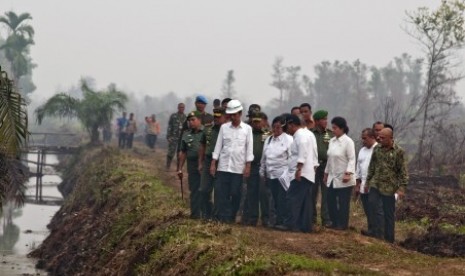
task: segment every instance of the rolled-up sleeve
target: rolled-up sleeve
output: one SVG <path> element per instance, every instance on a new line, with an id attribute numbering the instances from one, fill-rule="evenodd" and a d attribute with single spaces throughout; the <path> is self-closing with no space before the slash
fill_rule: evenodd
<path id="1" fill-rule="evenodd" d="M 355 147 L 354 143 L 351 139 L 347 139 L 348 142 L 346 144 L 346 152 L 348 160 L 347 169 L 346 167 L 346 172 L 355 173 L 356 162 Z"/>
<path id="2" fill-rule="evenodd" d="M 299 141 L 297 144 L 298 146 L 298 156 L 297 163 L 305 163 L 306 160 L 309 153 L 309 146 L 310 148 L 309 140 L 307 139 L 303 139 L 300 137 L 298 137 Z"/>
<path id="3" fill-rule="evenodd" d="M 253 149 L 253 135 L 251 127 L 248 127 L 246 141 L 246 162 L 251 162 L 254 160 Z"/>

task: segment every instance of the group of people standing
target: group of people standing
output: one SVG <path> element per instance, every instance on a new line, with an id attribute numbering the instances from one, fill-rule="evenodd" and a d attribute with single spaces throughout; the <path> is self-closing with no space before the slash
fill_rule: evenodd
<path id="1" fill-rule="evenodd" d="M 169 146 L 166 166 L 168 170 L 176 153 L 178 158 L 177 166 L 178 176 L 183 178 L 183 167 L 187 163 L 191 213 L 192 218 L 214 219 L 226 223 L 233 223 L 242 208 L 241 222 L 246 225 L 261 225 L 285 231 L 302 232 L 311 232 L 317 221 L 317 199 L 321 190 L 321 226 L 343 231 L 349 228 L 349 213 L 352 194 L 360 196 L 367 217 L 368 227 L 362 234 L 394 242 L 394 216 L 396 196 L 403 197 L 408 180 L 404 152 L 394 141 L 392 127 L 378 122 L 371 128 L 364 129 L 361 135 L 363 146 L 357 159 L 353 140 L 348 136 L 349 128 L 344 117 L 334 117 L 331 121 L 331 129 L 328 128 L 328 112 L 320 110 L 312 114 L 311 105 L 306 102 L 292 109 L 291 113 L 278 116 L 269 125 L 267 116 L 256 103 L 251 105 L 247 113 L 248 121 L 242 122 L 243 107 L 240 101 L 234 99 L 214 100 L 213 116 L 206 112 L 207 98 L 198 95 L 195 102 L 196 110 L 184 115 L 185 104 L 178 104 L 178 112 L 171 115 L 167 135 Z M 246 187 L 246 195 L 242 196 L 244 182 Z"/>
<path id="2" fill-rule="evenodd" d="M 118 136 L 118 146 L 123 149 L 126 148 L 131 149 L 133 145 L 134 135 L 138 132 L 137 122 L 134 116 L 134 113 L 130 113 L 129 118 L 127 118 L 127 113 L 123 111 L 122 117 L 116 119 L 116 129 Z M 156 117 L 153 113 L 150 117 L 145 117 L 145 123 L 144 127 L 145 141 L 146 144 L 149 148 L 154 150 L 158 135 L 160 134 L 160 126 L 156 119 Z"/>

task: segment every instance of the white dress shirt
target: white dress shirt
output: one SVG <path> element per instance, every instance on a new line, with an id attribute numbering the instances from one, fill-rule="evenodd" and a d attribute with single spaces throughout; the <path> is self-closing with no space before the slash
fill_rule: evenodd
<path id="1" fill-rule="evenodd" d="M 284 172 L 288 165 L 288 160 L 291 154 L 291 145 L 293 142 L 293 137 L 285 133 L 283 133 L 277 137 L 271 136 L 265 140 L 264 145 L 261 161 L 260 172 L 260 176 L 265 176 L 265 172 L 267 178 L 274 179 L 279 178 Z"/>
<path id="2" fill-rule="evenodd" d="M 333 181 L 333 188 L 343 188 L 353 186 L 355 185 L 355 167 L 356 165 L 355 148 L 353 140 L 345 134 L 344 134 L 338 138 L 334 137 L 330 139 L 329 144 L 327 155 L 328 155 L 327 164 L 324 172 L 328 174 L 327 184 L 328 188 L 330 185 Z M 345 172 L 352 173 L 350 180 L 346 183 L 342 182 Z"/>
<path id="3" fill-rule="evenodd" d="M 378 144 L 377 143 L 376 141 L 370 148 L 364 147 L 361 148 L 359 152 L 358 157 L 356 171 L 356 179 L 360 179 L 361 181 L 360 189 L 360 193 L 364 194 L 365 192 L 365 187 L 368 171 L 368 169 L 373 151 L 374 147 Z"/>
<path id="4" fill-rule="evenodd" d="M 253 151 L 253 135 L 251 126 L 242 122 L 235 128 L 230 121 L 222 125 L 219 132 L 218 137 L 212 157 L 213 159 L 218 160 L 218 166 L 217 170 L 220 171 L 239 174 L 243 174 L 246 162 L 252 162 L 254 158 Z"/>
<path id="5" fill-rule="evenodd" d="M 315 167 L 318 166 L 318 157 L 316 139 L 313 133 L 306 128 L 300 128 L 295 132 L 293 136 L 294 140 L 291 146 L 291 156 L 289 160 L 289 173 L 295 174 L 297 167 L 297 163 L 303 163 L 303 166 L 301 170 L 301 176 L 312 182 L 315 182 Z"/>

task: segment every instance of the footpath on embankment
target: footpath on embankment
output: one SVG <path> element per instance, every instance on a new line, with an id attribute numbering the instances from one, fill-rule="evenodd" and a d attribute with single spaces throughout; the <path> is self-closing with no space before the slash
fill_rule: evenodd
<path id="1" fill-rule="evenodd" d="M 164 153 L 159 151 L 154 153 L 140 146 L 130 150 L 120 150 L 113 148 L 91 148 L 82 150 L 64 176 L 73 180 L 74 189 L 50 223 L 51 234 L 31 256 L 39 259 L 38 265 L 45 268 L 53 275 L 233 275 L 281 275 L 285 274 L 336 275 L 465 275 L 464 258 L 441 258 L 429 256 L 394 245 L 362 236 L 354 229 L 343 232 L 321 228 L 310 234 L 281 232 L 261 227 L 248 227 L 189 219 L 188 203 L 181 200 L 178 183 L 174 173 L 164 172 Z M 183 187 L 186 194 L 187 182 Z"/>

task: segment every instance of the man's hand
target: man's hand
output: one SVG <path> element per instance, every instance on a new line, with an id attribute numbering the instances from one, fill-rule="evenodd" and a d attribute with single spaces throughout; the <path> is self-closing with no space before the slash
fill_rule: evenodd
<path id="1" fill-rule="evenodd" d="M 179 179 L 182 179 L 183 178 L 183 174 L 182 170 L 179 170 L 177 174 Z"/>
<path id="2" fill-rule="evenodd" d="M 352 175 L 349 173 L 344 173 L 344 175 L 342 181 L 344 183 L 348 183 L 350 180 Z"/>
<path id="3" fill-rule="evenodd" d="M 216 173 L 216 164 L 213 162 L 212 161 L 210 168 L 209 167 L 210 173 L 213 177 L 214 177 Z"/>
<path id="4" fill-rule="evenodd" d="M 244 178 L 248 178 L 250 175 L 250 169 L 251 171 L 250 167 L 250 163 L 246 164 L 246 165 L 244 169 Z"/>
<path id="5" fill-rule="evenodd" d="M 328 174 L 326 173 L 324 173 L 323 182 L 323 184 L 327 185 L 328 178 Z"/>
<path id="6" fill-rule="evenodd" d="M 295 179 L 300 182 L 301 180 L 301 169 L 297 169 L 295 175 Z"/>
<path id="7" fill-rule="evenodd" d="M 397 193 L 396 191 L 398 198 L 398 200 L 402 200 L 405 196 L 405 193 L 403 189 L 399 189 L 398 191 L 397 189 Z"/>

